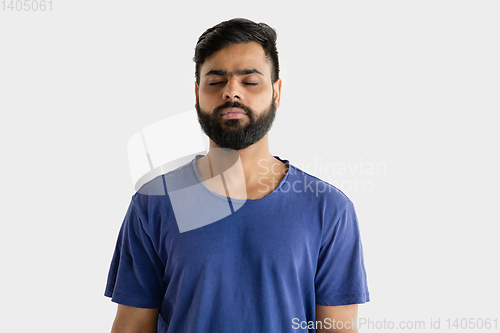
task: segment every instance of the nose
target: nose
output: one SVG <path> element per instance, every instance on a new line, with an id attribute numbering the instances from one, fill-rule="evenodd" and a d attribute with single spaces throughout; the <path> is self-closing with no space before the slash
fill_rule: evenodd
<path id="1" fill-rule="evenodd" d="M 239 101 L 244 101 L 244 98 L 242 90 L 238 80 L 234 79 L 229 79 L 223 90 L 222 99 L 225 101 L 231 100 L 232 101 L 238 100 Z"/>

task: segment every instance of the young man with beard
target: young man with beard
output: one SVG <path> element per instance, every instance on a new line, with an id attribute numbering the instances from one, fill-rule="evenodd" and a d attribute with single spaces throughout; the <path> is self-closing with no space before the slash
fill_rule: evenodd
<path id="1" fill-rule="evenodd" d="M 210 150 L 206 156 L 197 156 L 193 161 L 146 184 L 133 197 L 122 227 L 111 266 L 105 294 L 119 304 L 112 332 L 315 332 L 356 332 L 357 304 L 369 301 L 360 235 L 354 207 L 349 199 L 336 188 L 304 172 L 269 152 L 268 134 L 280 104 L 281 86 L 275 31 L 265 24 L 242 19 L 234 19 L 219 24 L 208 30 L 199 38 L 195 51 L 196 74 L 195 93 L 199 123 L 210 139 Z"/>

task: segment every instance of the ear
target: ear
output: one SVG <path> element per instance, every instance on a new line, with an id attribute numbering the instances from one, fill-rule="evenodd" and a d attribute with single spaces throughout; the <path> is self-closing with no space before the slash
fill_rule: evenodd
<path id="1" fill-rule="evenodd" d="M 195 81 L 195 110 L 196 108 L 196 101 L 198 100 L 199 92 L 199 87 L 197 83 Z"/>
<path id="2" fill-rule="evenodd" d="M 273 83 L 274 93 L 273 100 L 274 98 L 275 104 L 277 109 L 279 109 L 280 105 L 281 89 L 282 85 L 282 81 L 283 80 L 279 79 L 277 81 Z"/>

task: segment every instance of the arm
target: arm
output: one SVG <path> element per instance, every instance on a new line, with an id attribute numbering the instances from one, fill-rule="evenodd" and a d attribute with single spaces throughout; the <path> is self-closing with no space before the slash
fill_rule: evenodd
<path id="1" fill-rule="evenodd" d="M 151 309 L 132 307 L 119 304 L 116 316 L 112 328 L 111 333 L 157 333 L 157 324 L 159 309 Z"/>
<path id="2" fill-rule="evenodd" d="M 351 327 L 354 322 L 355 325 L 357 320 L 358 304 L 351 304 L 353 305 L 337 306 L 324 306 L 316 305 L 316 321 L 321 321 L 326 324 L 327 323 L 331 323 L 332 329 L 318 329 L 316 333 L 358 333 L 357 326 Z M 339 323 L 337 327 L 337 323 L 338 322 L 342 322 L 342 325 Z M 343 327 L 340 329 L 336 329 L 338 327 Z M 324 320 L 329 318 L 326 322 Z M 319 324 L 317 327 L 320 328 Z"/>

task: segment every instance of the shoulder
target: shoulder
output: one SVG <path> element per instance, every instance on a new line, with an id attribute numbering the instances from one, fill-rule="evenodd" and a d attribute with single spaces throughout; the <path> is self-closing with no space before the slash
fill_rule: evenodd
<path id="1" fill-rule="evenodd" d="M 171 205 L 170 200 L 170 194 L 175 191 L 188 187 L 196 183 L 196 177 L 192 168 L 193 161 L 191 161 L 173 170 L 159 174 L 152 179 L 144 183 L 133 195 L 131 205 L 134 207 L 138 214 L 146 215 L 155 214 L 159 212 L 162 214 L 168 213 Z"/>
<path id="2" fill-rule="evenodd" d="M 195 178 L 194 173 L 192 169 L 192 165 L 193 161 L 191 161 L 173 170 L 166 172 L 162 172 L 150 180 L 144 183 L 137 191 L 134 196 L 140 197 L 143 196 L 164 196 L 177 185 L 184 183 L 191 178 Z"/>
<path id="3" fill-rule="evenodd" d="M 289 184 L 292 201 L 301 210 L 308 211 L 310 216 L 319 219 L 321 226 L 321 245 L 325 244 L 328 240 L 332 240 L 335 236 L 337 229 L 355 230 L 357 221 L 355 215 L 354 207 L 352 202 L 348 196 L 339 189 L 333 185 L 294 166 L 290 165 L 289 168 L 290 173 L 287 182 Z"/>
<path id="4" fill-rule="evenodd" d="M 342 210 L 353 204 L 347 195 L 335 186 L 290 164 L 289 167 L 289 176 L 287 180 L 290 192 L 300 193 L 304 197 L 315 202 L 326 205 L 337 210 Z"/>

